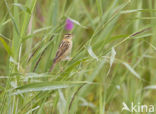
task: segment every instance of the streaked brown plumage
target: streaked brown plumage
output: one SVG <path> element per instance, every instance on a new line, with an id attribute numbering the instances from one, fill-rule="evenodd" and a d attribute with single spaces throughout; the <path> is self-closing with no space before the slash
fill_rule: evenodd
<path id="1" fill-rule="evenodd" d="M 51 72 L 56 64 L 57 63 L 62 60 L 66 58 L 70 53 L 72 48 L 72 34 L 65 34 L 63 39 L 61 43 L 62 44 L 60 44 L 55 57 L 53 61 L 53 63 L 50 69 L 50 73 Z"/>

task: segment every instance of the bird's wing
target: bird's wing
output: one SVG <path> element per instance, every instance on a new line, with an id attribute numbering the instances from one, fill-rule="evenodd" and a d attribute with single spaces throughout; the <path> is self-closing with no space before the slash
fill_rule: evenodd
<path id="1" fill-rule="evenodd" d="M 56 54 L 56 56 L 54 60 L 55 61 L 59 58 L 68 50 L 70 43 L 67 41 L 62 41 L 60 45 Z"/>

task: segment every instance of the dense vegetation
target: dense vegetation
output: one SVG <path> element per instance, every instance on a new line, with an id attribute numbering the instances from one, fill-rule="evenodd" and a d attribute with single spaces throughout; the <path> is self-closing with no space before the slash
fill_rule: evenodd
<path id="1" fill-rule="evenodd" d="M 156 0 L 0 0 L 0 114 L 57 114 L 108 114 L 113 114 L 130 113 L 126 111 L 121 112 L 124 101 L 130 107 L 132 102 L 136 104 L 156 105 L 156 101 L 155 97 L 156 93 L 156 25 Z M 69 33 L 65 28 L 65 22 L 67 18 L 72 20 L 74 27 L 70 33 L 73 33 L 73 49 L 71 55 L 72 59 L 69 61 L 63 61 L 57 64 L 52 72 L 48 72 L 51 66 L 59 44 L 65 33 Z"/>

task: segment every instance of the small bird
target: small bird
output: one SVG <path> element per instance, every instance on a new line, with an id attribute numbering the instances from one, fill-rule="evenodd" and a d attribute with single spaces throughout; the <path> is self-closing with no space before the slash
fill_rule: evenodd
<path id="1" fill-rule="evenodd" d="M 53 63 L 50 69 L 50 73 L 51 72 L 56 64 L 57 63 L 62 60 L 67 59 L 65 58 L 69 56 L 68 55 L 71 53 L 72 47 L 72 34 L 65 34 L 63 39 L 61 43 L 62 44 L 60 44 L 55 57 L 53 61 Z"/>

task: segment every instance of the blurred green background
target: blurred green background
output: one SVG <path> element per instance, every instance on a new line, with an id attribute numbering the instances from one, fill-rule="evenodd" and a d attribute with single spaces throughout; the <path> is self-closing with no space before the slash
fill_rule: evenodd
<path id="1" fill-rule="evenodd" d="M 129 111 L 122 111 L 123 103 L 130 107 L 132 102 L 137 105 L 156 105 L 156 48 L 156 0 L 25 0 L 1 0 L 0 3 L 0 114 L 84 114 L 129 114 Z M 57 64 L 52 72 L 48 72 L 51 66 L 59 44 L 65 33 L 69 33 L 64 29 L 66 18 L 70 18 L 74 22 L 74 27 L 72 31 L 70 31 L 73 35 L 73 49 L 71 54 L 72 60 L 68 61 L 63 61 Z M 134 114 L 152 114 L 147 112 L 134 112 Z"/>

